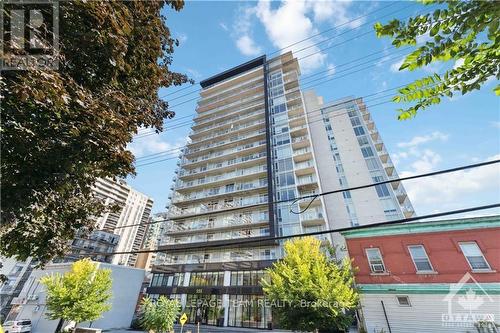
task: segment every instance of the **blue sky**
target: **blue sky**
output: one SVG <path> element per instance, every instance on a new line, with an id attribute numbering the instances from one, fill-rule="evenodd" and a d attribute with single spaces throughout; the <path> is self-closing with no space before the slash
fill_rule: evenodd
<path id="1" fill-rule="evenodd" d="M 180 43 L 174 54 L 173 69 L 187 74 L 197 82 L 212 75 L 263 54 L 276 55 L 281 48 L 336 26 L 342 26 L 291 47 L 298 59 L 313 54 L 299 61 L 302 69 L 303 87 L 313 89 L 327 101 L 349 96 L 364 96 L 404 84 L 433 72 L 441 73 L 455 64 L 436 64 L 414 72 L 397 72 L 403 55 L 410 51 L 392 49 L 389 38 L 378 39 L 373 32 L 372 23 L 377 20 L 385 22 L 392 18 L 405 18 L 412 14 L 432 9 L 412 2 L 318 1 L 265 2 L 203 1 L 188 1 L 181 12 L 165 11 L 169 28 Z M 491 80 L 480 90 L 464 96 L 456 96 L 420 113 L 416 118 L 406 121 L 397 121 L 397 104 L 391 103 L 370 108 L 370 104 L 375 104 L 390 98 L 367 101 L 370 112 L 400 175 L 406 175 L 432 171 L 492 159 L 500 159 L 500 104 L 491 89 L 499 82 Z M 440 211 L 500 202 L 500 168 L 495 165 L 463 172 L 404 183 L 417 213 L 422 215 Z M 184 144 L 190 128 L 186 126 L 169 129 L 185 122 L 194 112 L 197 94 L 182 95 L 197 91 L 195 86 L 175 94 L 177 87 L 159 90 L 160 97 L 171 93 L 165 98 L 177 114 L 173 121 L 167 121 L 167 130 L 160 134 L 136 138 L 130 147 L 137 157 L 158 153 Z M 127 179 L 133 187 L 155 199 L 154 212 L 164 211 L 177 160 L 171 159 L 157 163 L 137 167 L 137 176 Z M 352 61 L 376 52 L 380 53 L 356 62 Z M 169 158 L 175 155 L 158 155 L 157 160 Z M 324 71 L 308 80 L 307 76 Z M 323 78 L 309 84 L 314 78 Z M 156 161 L 152 159 L 141 163 Z"/>

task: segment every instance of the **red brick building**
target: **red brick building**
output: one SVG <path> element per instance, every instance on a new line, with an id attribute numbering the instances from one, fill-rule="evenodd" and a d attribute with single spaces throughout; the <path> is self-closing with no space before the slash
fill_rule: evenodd
<path id="1" fill-rule="evenodd" d="M 358 270 L 356 274 L 356 283 L 360 289 L 362 310 L 368 332 L 461 332 L 475 330 L 474 325 L 483 320 L 500 322 L 500 216 L 412 223 L 356 230 L 343 233 L 346 241 L 349 254 Z"/>

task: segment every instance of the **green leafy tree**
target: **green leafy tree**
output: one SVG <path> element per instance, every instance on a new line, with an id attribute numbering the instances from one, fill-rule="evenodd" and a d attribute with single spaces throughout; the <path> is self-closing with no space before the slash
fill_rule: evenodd
<path id="1" fill-rule="evenodd" d="M 267 299 L 277 306 L 273 309 L 281 328 L 304 331 L 311 331 L 317 329 L 321 332 L 334 332 L 347 329 L 353 318 L 347 313 L 358 305 L 358 294 L 354 287 L 353 275 L 349 259 L 339 262 L 334 260 L 322 250 L 321 241 L 311 237 L 305 237 L 284 243 L 285 256 L 268 269 L 269 279 L 260 281 Z"/>
<path id="2" fill-rule="evenodd" d="M 453 60 L 455 65 L 452 69 L 447 70 L 444 75 L 434 74 L 415 81 L 399 90 L 399 95 L 394 97 L 394 102 L 411 103 L 410 107 L 403 109 L 399 109 L 399 119 L 407 119 L 415 116 L 419 110 L 425 109 L 432 105 L 440 103 L 443 97 L 451 97 L 458 92 L 465 94 L 473 90 L 478 89 L 489 79 L 493 77 L 500 79 L 500 34 L 499 30 L 500 12 L 500 7 L 497 1 L 487 0 L 458 1 L 453 0 L 422 0 L 423 4 L 428 5 L 439 4 L 446 8 L 437 9 L 432 13 L 417 16 L 409 19 L 406 23 L 396 19 L 391 21 L 387 24 L 375 23 L 376 36 L 389 36 L 393 38 L 392 44 L 398 47 L 406 45 L 416 45 L 417 37 L 429 35 L 430 39 L 406 57 L 399 70 L 414 70 L 434 62 L 445 62 Z M 494 88 L 496 95 L 500 95 L 500 84 Z"/>
<path id="3" fill-rule="evenodd" d="M 62 322 L 67 321 L 79 323 L 87 321 L 93 321 L 99 319 L 103 313 L 109 310 L 111 306 L 108 302 L 112 295 L 111 290 L 112 285 L 111 270 L 107 269 L 98 269 L 97 264 L 87 259 L 83 259 L 72 264 L 71 270 L 63 274 L 54 274 L 43 277 L 40 281 L 46 288 L 47 292 L 47 318 L 54 320 L 60 319 L 58 330 L 62 327 Z"/>
<path id="4" fill-rule="evenodd" d="M 178 300 L 171 300 L 161 295 L 156 302 L 147 297 L 142 300 L 140 310 L 140 321 L 142 328 L 157 333 L 163 333 L 172 331 L 174 323 L 179 315 L 181 307 Z"/>
<path id="5" fill-rule="evenodd" d="M 24 71 L 4 71 L 0 77 L 1 122 L 1 208 L 0 253 L 6 256 L 17 256 L 20 261 L 32 256 L 43 264 L 55 257 L 64 255 L 77 229 L 89 233 L 95 222 L 94 217 L 102 214 L 105 208 L 102 203 L 93 196 L 91 188 L 98 177 L 124 177 L 134 173 L 134 156 L 126 148 L 139 127 L 151 127 L 158 131 L 162 131 L 164 120 L 175 115 L 158 95 L 159 88 L 182 84 L 189 79 L 184 75 L 170 71 L 174 49 L 179 42 L 172 37 L 163 15 L 171 8 L 177 11 L 183 7 L 183 1 L 91 1 L 75 0 L 71 1 L 59 1 L 59 34 L 60 46 L 58 70 L 46 71 L 34 68 Z M 10 13 L 5 11 L 6 18 Z"/>

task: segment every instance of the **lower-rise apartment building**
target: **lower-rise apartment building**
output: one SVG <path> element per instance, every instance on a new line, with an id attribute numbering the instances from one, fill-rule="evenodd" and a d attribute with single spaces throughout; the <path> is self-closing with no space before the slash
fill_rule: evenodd
<path id="1" fill-rule="evenodd" d="M 326 189 L 341 188 L 356 185 L 349 172 L 332 172 L 340 163 L 335 154 L 341 143 L 333 141 L 328 125 L 329 114 L 335 112 L 327 105 L 313 117 L 313 108 L 323 107 L 316 97 L 303 97 L 299 84 L 300 68 L 297 60 L 290 52 L 269 60 L 263 56 L 221 73 L 201 82 L 201 91 L 190 139 L 179 160 L 168 208 L 169 228 L 160 238 L 159 251 L 148 294 L 154 298 L 164 295 L 179 299 L 191 322 L 199 321 L 203 324 L 242 327 L 267 328 L 272 326 L 271 310 L 265 302 L 259 282 L 265 275 L 264 270 L 282 255 L 282 246 L 272 237 L 313 232 L 349 225 L 378 222 L 404 216 L 404 212 L 392 188 L 384 187 L 392 201 L 395 212 L 386 212 L 377 191 L 372 189 L 371 197 L 353 196 L 351 204 L 355 216 L 347 213 L 349 202 L 321 196 L 312 200 L 294 200 L 300 197 L 322 193 Z M 359 155 L 342 162 L 350 167 L 350 163 L 365 164 L 366 182 L 378 181 L 374 177 L 388 178 L 372 137 L 368 137 L 380 174 L 371 174 L 361 153 L 362 146 L 358 143 L 352 125 L 352 149 L 358 149 Z M 358 100 L 345 108 L 359 107 L 359 118 L 365 120 L 361 112 L 362 101 Z M 369 213 L 364 211 L 369 199 L 377 200 Z M 326 242 L 336 239 L 327 234 L 317 237 Z M 252 243 L 237 242 L 252 239 Z M 337 215 L 336 209 L 341 210 L 343 215 Z M 377 221 L 370 218 L 377 215 Z"/>

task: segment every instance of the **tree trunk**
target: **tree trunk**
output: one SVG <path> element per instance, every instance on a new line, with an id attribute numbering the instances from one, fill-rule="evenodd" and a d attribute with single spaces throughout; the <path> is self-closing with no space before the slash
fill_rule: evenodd
<path id="1" fill-rule="evenodd" d="M 59 333 L 62 329 L 64 322 L 64 320 L 63 319 L 59 319 L 59 321 L 55 331 L 55 333 Z"/>

